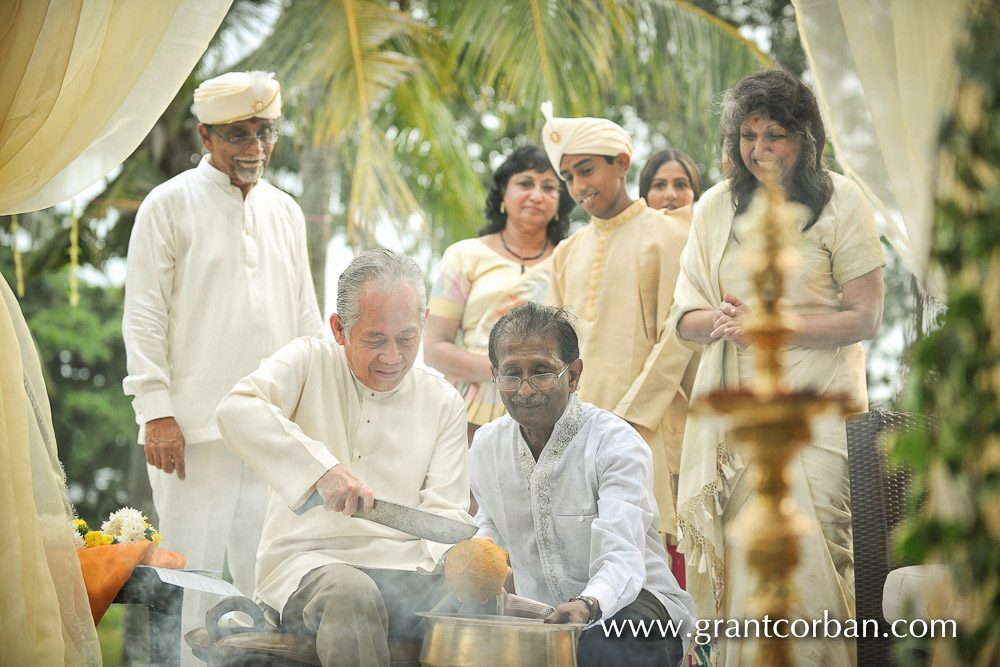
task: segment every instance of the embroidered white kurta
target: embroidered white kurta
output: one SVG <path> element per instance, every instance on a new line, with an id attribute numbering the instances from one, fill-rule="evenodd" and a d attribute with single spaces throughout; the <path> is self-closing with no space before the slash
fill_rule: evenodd
<path id="1" fill-rule="evenodd" d="M 320 476 L 339 463 L 370 486 L 376 497 L 469 523 L 469 471 L 465 405 L 452 384 L 422 369 L 413 368 L 393 391 L 377 392 L 360 383 L 349 370 L 343 347 L 334 342 L 302 337 L 290 343 L 235 386 L 219 405 L 218 422 L 227 446 L 243 458 L 271 487 L 257 563 L 256 597 L 280 612 L 304 575 L 316 567 L 336 563 L 375 568 L 430 572 L 450 545 L 429 542 L 378 524 L 316 507 L 299 516 L 292 511 L 308 497 Z"/>
<path id="2" fill-rule="evenodd" d="M 123 381 L 124 393 L 135 396 L 133 404 L 140 429 L 139 442 L 143 444 L 145 422 L 173 415 L 188 444 L 220 439 L 214 415 L 219 401 L 239 379 L 254 370 L 262 360 L 298 336 L 330 337 L 322 322 L 309 269 L 304 218 L 300 208 L 289 195 L 261 180 L 245 197 L 226 175 L 208 163 L 207 155 L 197 166 L 156 187 L 140 205 L 128 250 L 123 325 L 128 375 Z"/>
<path id="3" fill-rule="evenodd" d="M 476 434 L 471 451 L 472 488 L 480 507 L 476 516 L 480 536 L 490 537 L 509 551 L 517 593 L 556 606 L 578 595 L 593 596 L 600 602 L 603 618 L 609 618 L 633 601 L 644 587 L 664 605 L 672 620 L 685 623 L 685 632 L 692 629 L 694 607 L 691 597 L 679 587 L 667 564 L 668 559 L 659 532 L 659 513 L 652 489 L 652 458 L 648 447 L 634 429 L 610 412 L 582 402 L 573 394 L 536 463 L 517 423 L 508 414 L 482 427 Z"/>

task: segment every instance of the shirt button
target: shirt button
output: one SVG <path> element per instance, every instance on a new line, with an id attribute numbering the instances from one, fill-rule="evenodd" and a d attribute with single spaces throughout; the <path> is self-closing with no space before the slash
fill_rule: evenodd
<path id="1" fill-rule="evenodd" d="M 582 516 L 578 516 L 578 522 L 582 522 L 584 521 L 584 517 Z"/>

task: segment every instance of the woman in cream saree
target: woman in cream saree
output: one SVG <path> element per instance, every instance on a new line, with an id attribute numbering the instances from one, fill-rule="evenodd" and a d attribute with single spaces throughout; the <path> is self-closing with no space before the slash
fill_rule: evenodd
<path id="1" fill-rule="evenodd" d="M 503 415 L 505 409 L 492 381 L 487 351 L 489 334 L 497 320 L 514 307 L 528 301 L 544 302 L 549 286 L 553 249 L 565 238 L 569 224 L 568 216 L 575 204 L 550 164 L 547 155 L 540 146 L 528 144 L 517 149 L 495 170 L 485 209 L 487 222 L 479 231 L 479 237 L 455 242 L 444 251 L 431 293 L 424 345 L 424 360 L 455 383 L 466 402 L 469 442 L 478 427 Z"/>
<path id="2" fill-rule="evenodd" d="M 733 220 L 747 208 L 764 169 L 777 169 L 790 199 L 807 204 L 800 238 L 799 263 L 786 277 L 786 307 L 798 317 L 799 328 L 786 351 L 784 377 L 788 389 L 849 396 L 851 412 L 867 411 L 863 340 L 874 335 L 882 314 L 881 266 L 885 263 L 871 209 L 856 183 L 822 168 L 823 127 L 812 95 L 802 83 L 783 70 L 770 70 L 746 76 L 724 99 L 722 130 L 731 140 L 734 177 L 708 191 L 698 204 L 675 295 L 674 322 L 682 339 L 704 346 L 691 402 L 716 391 L 746 387 L 753 373 L 752 351 L 741 327 L 756 304 L 739 252 L 754 232 Z M 754 582 L 749 579 L 745 550 L 727 531 L 753 496 L 747 462 L 728 445 L 723 425 L 711 418 L 692 416 L 688 420 L 682 453 L 678 507 L 681 548 L 688 562 L 688 590 L 695 598 L 699 619 L 742 619 Z M 789 465 L 790 494 L 799 511 L 815 528 L 800 540 L 799 565 L 793 576 L 799 599 L 790 618 L 847 620 L 854 617 L 853 564 L 846 438 L 842 419 L 815 423 L 813 441 L 805 446 Z M 850 665 L 855 662 L 853 643 L 845 639 L 790 639 L 793 665 Z M 709 652 L 712 665 L 750 664 L 752 642 L 716 637 Z M 818 183 L 820 196 L 808 190 Z"/>

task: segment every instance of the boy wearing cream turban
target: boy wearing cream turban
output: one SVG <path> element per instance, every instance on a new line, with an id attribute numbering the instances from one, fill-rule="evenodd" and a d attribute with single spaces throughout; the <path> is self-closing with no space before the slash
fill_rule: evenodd
<path id="1" fill-rule="evenodd" d="M 198 165 L 153 189 L 139 208 L 128 251 L 123 326 L 128 375 L 122 383 L 133 404 L 165 547 L 185 554 L 189 568 L 222 570 L 226 561 L 236 586 L 246 595 L 253 595 L 255 560 L 266 504 L 267 486 L 223 444 L 215 418 L 216 406 L 233 385 L 286 343 L 302 335 L 325 336 L 309 268 L 303 212 L 291 197 L 261 179 L 276 139 L 281 103 L 279 84 L 266 72 L 231 72 L 205 82 L 194 92 L 194 107 L 206 153 Z M 185 596 L 183 628 L 204 625 L 204 613 L 216 598 L 190 592 Z M 184 663 L 202 664 L 188 653 Z"/>
<path id="2" fill-rule="evenodd" d="M 553 255 L 552 281 L 548 303 L 565 307 L 576 315 L 581 355 L 587 364 L 590 381 L 582 380 L 579 391 L 580 400 L 611 411 L 634 426 L 652 450 L 654 465 L 654 493 L 662 517 L 661 532 L 676 534 L 673 480 L 678 468 L 690 386 L 697 364 L 690 349 L 678 343 L 675 332 L 666 330 L 665 324 L 679 270 L 679 259 L 690 229 L 691 206 L 670 211 L 650 209 L 643 199 L 633 200 L 626 190 L 626 178 L 631 162 L 632 142 L 624 128 L 604 118 L 553 118 L 551 102 L 542 105 L 547 119 L 541 134 L 546 152 L 574 199 L 592 216 L 590 223 L 558 246 Z M 683 560 L 668 546 L 676 566 L 672 568 L 683 586 Z"/>

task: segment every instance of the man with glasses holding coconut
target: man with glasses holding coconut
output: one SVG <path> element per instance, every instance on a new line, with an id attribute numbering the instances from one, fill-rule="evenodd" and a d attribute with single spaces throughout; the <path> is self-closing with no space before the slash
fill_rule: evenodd
<path id="1" fill-rule="evenodd" d="M 470 454 L 472 490 L 480 506 L 476 516 L 479 537 L 489 537 L 508 551 L 517 594 L 554 606 L 547 623 L 588 623 L 581 636 L 578 657 L 579 665 L 677 665 L 681 661 L 695 615 L 692 598 L 679 587 L 667 564 L 667 555 L 658 532 L 659 513 L 652 489 L 652 455 L 636 430 L 612 413 L 580 401 L 576 394 L 583 368 L 577 335 L 565 310 L 528 303 L 514 309 L 498 321 L 490 334 L 489 353 L 493 376 L 508 414 L 482 427 L 475 435 Z M 627 625 L 620 637 L 606 635 L 602 623 L 659 623 L 647 639 L 633 637 Z"/>
<path id="2" fill-rule="evenodd" d="M 127 261 L 123 326 L 128 374 L 123 383 L 125 393 L 134 396 L 133 404 L 165 547 L 185 554 L 190 568 L 222 570 L 226 562 L 236 587 L 248 595 L 253 593 L 255 559 L 266 505 L 267 485 L 223 444 L 215 419 L 216 405 L 235 383 L 288 342 L 300 336 L 330 337 L 322 323 L 310 274 L 303 212 L 291 197 L 261 179 L 278 136 L 281 101 L 279 84 L 266 72 L 230 72 L 202 83 L 194 93 L 194 108 L 206 153 L 198 165 L 153 189 L 140 206 L 130 241 Z M 204 624 L 204 612 L 215 600 L 211 595 L 186 594 L 183 628 Z"/>

